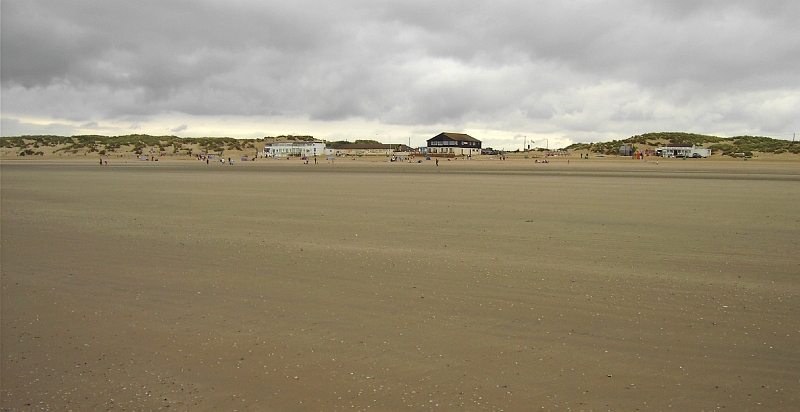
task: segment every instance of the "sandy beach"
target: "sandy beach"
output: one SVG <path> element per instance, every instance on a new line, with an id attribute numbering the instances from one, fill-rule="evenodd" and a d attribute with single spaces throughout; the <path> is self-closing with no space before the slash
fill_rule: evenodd
<path id="1" fill-rule="evenodd" d="M 140 162 L 110 159 L 106 168 L 93 160 L 4 160 L 0 163 L 2 346 L 0 402 L 4 411 L 55 410 L 160 410 L 313 411 L 356 410 L 767 411 L 795 410 L 800 402 L 800 161 L 669 159 L 656 161 L 558 159 L 546 165 L 527 159 L 390 163 L 381 158 L 303 164 L 298 160 L 260 160 L 230 166 L 189 160 Z"/>

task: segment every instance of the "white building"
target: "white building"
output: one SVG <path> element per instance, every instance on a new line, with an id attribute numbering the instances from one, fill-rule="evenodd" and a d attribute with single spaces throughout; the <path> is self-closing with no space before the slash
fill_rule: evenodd
<path id="1" fill-rule="evenodd" d="M 669 158 L 681 158 L 685 157 L 692 158 L 705 158 L 711 156 L 711 149 L 703 148 L 698 148 L 693 145 L 691 146 L 685 145 L 687 146 L 672 146 L 657 148 L 655 150 L 657 156 Z"/>
<path id="2" fill-rule="evenodd" d="M 276 142 L 266 144 L 262 153 L 264 157 L 304 156 L 311 157 L 315 155 L 325 155 L 325 142 Z"/>

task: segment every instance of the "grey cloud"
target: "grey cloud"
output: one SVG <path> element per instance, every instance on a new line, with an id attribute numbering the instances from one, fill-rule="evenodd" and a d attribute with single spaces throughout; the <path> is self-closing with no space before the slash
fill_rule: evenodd
<path id="1" fill-rule="evenodd" d="M 171 133 L 172 132 L 176 133 L 184 131 L 188 129 L 188 125 L 184 124 L 182 125 L 181 125 L 171 129 Z"/>
<path id="2" fill-rule="evenodd" d="M 751 79 L 761 80 L 776 76 L 783 82 L 790 79 L 797 86 L 797 77 L 792 75 L 790 62 L 796 63 L 800 36 L 777 28 L 788 14 L 798 16 L 797 7 L 788 2 L 772 2 L 782 5 L 773 12 L 751 13 L 749 8 L 735 2 L 710 2 L 706 5 L 692 6 L 688 2 L 682 13 L 666 13 L 660 2 L 617 1 L 613 2 L 536 2 L 521 8 L 519 3 L 498 2 L 492 9 L 468 15 L 464 18 L 457 13 L 449 20 L 443 15 L 418 21 L 409 16 L 406 24 L 413 25 L 420 21 L 424 27 L 434 27 L 431 44 L 436 54 L 449 56 L 466 61 L 493 61 L 507 64 L 508 49 L 517 50 L 533 61 L 542 59 L 562 62 L 573 70 L 638 81 L 655 86 L 682 80 L 692 80 L 730 85 L 731 80 L 744 84 Z M 435 15 L 438 5 L 415 7 L 422 7 L 420 14 L 428 16 Z M 435 41 L 444 35 L 447 40 L 439 44 Z M 678 10 L 675 5 L 667 11 Z"/>
<path id="3" fill-rule="evenodd" d="M 385 124 L 463 127 L 467 122 L 533 128 L 545 122 L 580 137 L 589 128 L 629 133 L 629 128 L 688 123 L 686 118 L 669 120 L 663 113 L 685 116 L 684 106 L 712 112 L 718 98 L 742 101 L 755 96 L 769 106 L 769 93 L 791 93 L 800 90 L 800 77 L 796 73 L 800 52 L 800 33 L 791 29 L 800 13 L 799 3 L 791 1 L 553 1 L 521 2 L 394 1 L 377 3 L 358 0 L 339 2 L 303 1 L 284 2 L 240 1 L 235 2 L 146 0 L 135 2 L 32 0 L 6 0 L 2 7 L 2 106 L 20 116 L 38 110 L 49 116 L 86 122 L 90 119 L 144 118 L 169 113 L 209 116 L 227 115 L 304 117 L 318 121 L 356 119 L 375 120 Z M 768 127 L 796 127 L 797 110 L 779 111 Z M 608 94 L 604 84 L 620 84 L 625 92 Z M 750 129 L 762 127 L 754 116 L 745 116 Z M 723 113 L 720 122 L 737 120 Z"/>

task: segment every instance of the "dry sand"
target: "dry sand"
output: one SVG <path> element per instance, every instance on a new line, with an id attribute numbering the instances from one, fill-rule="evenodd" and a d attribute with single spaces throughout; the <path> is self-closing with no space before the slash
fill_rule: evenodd
<path id="1" fill-rule="evenodd" d="M 800 214 L 800 163 L 684 160 L 649 162 L 560 159 L 544 166 L 522 158 L 503 162 L 495 159 L 416 164 L 342 160 L 302 166 L 299 161 L 260 161 L 230 166 L 189 161 L 96 164 L 88 161 L 2 161 L 2 176 L 2 410 L 242 410 L 302 411 L 363 410 L 623 410 L 795 410 L 800 402 Z"/>

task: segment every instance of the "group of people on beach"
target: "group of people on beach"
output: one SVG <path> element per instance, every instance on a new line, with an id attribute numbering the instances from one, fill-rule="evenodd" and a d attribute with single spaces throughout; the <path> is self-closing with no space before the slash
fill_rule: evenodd
<path id="1" fill-rule="evenodd" d="M 233 159 L 229 157 L 228 160 L 229 165 L 233 165 L 234 164 L 234 160 Z M 210 156 L 205 157 L 203 158 L 205 159 L 207 164 L 210 164 Z M 219 157 L 219 163 L 225 163 L 225 159 L 223 157 Z M 199 157 L 196 159 L 201 160 L 203 160 Z"/>
<path id="2" fill-rule="evenodd" d="M 229 157 L 228 160 L 227 159 L 229 165 L 233 165 L 234 164 L 234 160 L 233 159 Z M 219 157 L 219 162 L 224 164 L 225 163 L 225 159 L 223 157 Z M 206 160 L 207 164 L 209 164 L 209 160 L 207 158 Z"/>

